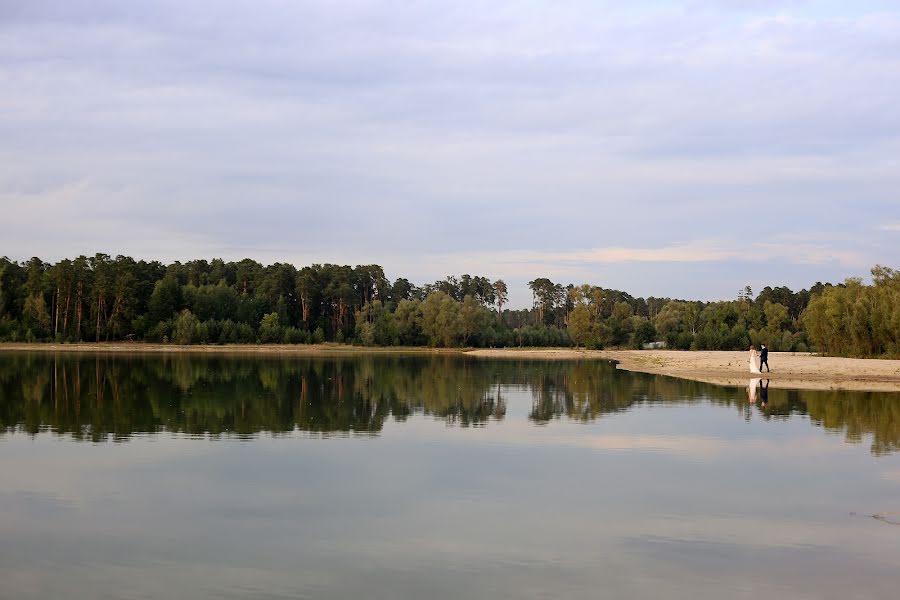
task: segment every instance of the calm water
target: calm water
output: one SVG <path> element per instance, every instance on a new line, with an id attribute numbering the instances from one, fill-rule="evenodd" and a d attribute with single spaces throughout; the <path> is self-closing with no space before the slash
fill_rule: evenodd
<path id="1" fill-rule="evenodd" d="M 609 363 L 481 361 L 452 357 L 382 357 L 307 359 L 56 356 L 0 353 L 0 598 L 449 598 L 896 598 L 900 587 L 900 524 L 900 473 L 900 394 L 757 391 L 752 405 L 747 391 L 615 371 Z"/>

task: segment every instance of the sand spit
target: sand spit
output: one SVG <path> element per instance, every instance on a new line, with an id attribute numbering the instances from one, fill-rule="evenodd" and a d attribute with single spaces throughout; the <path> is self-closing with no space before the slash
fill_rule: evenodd
<path id="1" fill-rule="evenodd" d="M 474 356 L 505 358 L 513 357 L 543 359 L 608 359 L 617 361 L 620 369 L 631 371 L 665 375 L 722 385 L 745 386 L 752 377 L 748 367 L 748 356 L 746 352 L 706 351 L 626 350 L 596 351 L 569 349 L 537 349 L 531 350 L 501 349 L 495 350 L 474 350 L 467 353 Z M 782 353 L 770 352 L 768 359 L 773 372 L 763 374 L 762 378 L 770 380 L 770 388 L 829 389 L 900 392 L 900 360 L 858 359 L 826 357 L 805 353 Z"/>

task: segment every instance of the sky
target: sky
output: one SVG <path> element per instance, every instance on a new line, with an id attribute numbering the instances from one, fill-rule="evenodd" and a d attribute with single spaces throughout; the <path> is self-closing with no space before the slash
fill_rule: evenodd
<path id="1" fill-rule="evenodd" d="M 526 282 L 537 277 L 625 290 L 635 295 L 709 299 L 733 299 L 744 286 L 787 285 L 795 289 L 866 274 L 875 263 L 900 267 L 900 7 L 897 1 L 684 0 L 671 2 L 579 0 L 534 1 L 204 0 L 0 0 L 0 256 L 51 260 L 101 252 L 168 261 L 218 257 L 294 263 L 382 264 L 389 278 L 404 277 L 420 284 L 463 272 L 507 280 L 512 307 L 531 304 Z"/>

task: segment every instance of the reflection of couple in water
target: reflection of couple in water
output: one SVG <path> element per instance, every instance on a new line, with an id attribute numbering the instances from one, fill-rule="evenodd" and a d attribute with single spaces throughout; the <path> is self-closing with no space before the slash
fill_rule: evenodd
<path id="1" fill-rule="evenodd" d="M 749 404 L 755 404 L 757 400 L 757 393 L 759 390 L 760 398 L 760 407 L 766 407 L 768 403 L 768 390 L 769 382 L 768 378 L 763 385 L 760 378 L 755 378 L 750 380 L 748 386 Z"/>
<path id="2" fill-rule="evenodd" d="M 762 373 L 761 369 L 764 364 L 768 372 L 770 372 L 770 368 L 768 364 L 768 350 L 765 344 L 761 344 L 761 351 L 758 353 L 756 349 L 753 345 L 750 346 L 749 363 L 750 372 L 756 374 L 760 374 Z"/>

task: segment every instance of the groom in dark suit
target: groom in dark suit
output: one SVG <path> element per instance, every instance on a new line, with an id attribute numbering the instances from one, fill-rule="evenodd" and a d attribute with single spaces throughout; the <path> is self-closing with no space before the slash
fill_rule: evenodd
<path id="1" fill-rule="evenodd" d="M 772 371 L 771 370 L 768 363 L 768 350 L 766 344 L 761 344 L 760 360 L 760 364 L 759 368 L 761 373 L 761 371 L 764 364 L 768 372 Z"/>

